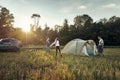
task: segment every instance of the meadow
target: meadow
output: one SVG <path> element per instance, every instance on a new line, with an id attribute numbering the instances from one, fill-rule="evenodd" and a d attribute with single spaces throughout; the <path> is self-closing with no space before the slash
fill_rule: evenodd
<path id="1" fill-rule="evenodd" d="M 35 51 L 29 50 L 22 50 L 19 52 L 0 52 L 0 80 L 120 80 L 120 48 L 105 48 L 104 52 L 104 56 L 95 56 L 89 57 L 85 56 L 67 55 L 64 54 L 62 58 L 59 54 L 56 58 L 55 54 L 55 50 L 53 48 L 50 54 L 45 52 L 45 50 L 43 49 Z"/>

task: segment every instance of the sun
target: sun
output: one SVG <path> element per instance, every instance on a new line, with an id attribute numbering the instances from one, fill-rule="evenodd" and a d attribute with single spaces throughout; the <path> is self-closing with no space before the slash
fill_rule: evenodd
<path id="1" fill-rule="evenodd" d="M 19 23 L 21 24 L 21 27 L 22 31 L 26 32 L 30 32 L 30 25 L 29 24 L 31 23 L 27 22 L 24 24 L 22 23 L 24 22 Z"/>
<path id="2" fill-rule="evenodd" d="M 22 27 L 22 30 L 25 32 L 30 32 L 30 27 Z"/>
<path id="3" fill-rule="evenodd" d="M 31 31 L 30 30 L 30 25 L 32 21 L 31 19 L 30 21 L 30 18 L 25 16 L 21 16 L 15 19 L 15 21 L 14 26 L 18 27 L 22 29 L 22 31 L 27 32 Z"/>

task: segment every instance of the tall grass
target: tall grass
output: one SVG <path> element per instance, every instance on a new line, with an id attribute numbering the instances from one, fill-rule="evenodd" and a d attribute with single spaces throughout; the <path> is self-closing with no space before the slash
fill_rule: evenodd
<path id="1" fill-rule="evenodd" d="M 88 57 L 82 56 L 68 55 L 64 55 L 61 58 L 59 54 L 56 58 L 55 53 L 55 52 L 53 49 L 50 54 L 44 52 L 46 51 L 43 50 L 35 51 L 29 51 L 21 50 L 21 51 L 16 53 L 12 52 L 0 52 L 0 80 L 120 80 L 120 48 L 106 48 L 104 52 L 105 55 L 103 56 L 98 56 Z"/>

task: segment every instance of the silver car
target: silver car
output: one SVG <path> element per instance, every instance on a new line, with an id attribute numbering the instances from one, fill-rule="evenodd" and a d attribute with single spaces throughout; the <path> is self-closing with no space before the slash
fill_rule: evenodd
<path id="1" fill-rule="evenodd" d="M 19 40 L 12 38 L 2 38 L 4 39 L 0 39 L 0 51 L 15 51 L 15 52 L 19 51 L 21 46 L 21 42 Z"/>

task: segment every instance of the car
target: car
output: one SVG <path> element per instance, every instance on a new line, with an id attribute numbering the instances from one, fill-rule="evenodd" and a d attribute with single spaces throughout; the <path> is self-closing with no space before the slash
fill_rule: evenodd
<path id="1" fill-rule="evenodd" d="M 18 40 L 14 38 L 4 38 L 0 39 L 0 51 L 15 51 L 15 52 L 19 51 L 21 46 L 21 42 Z"/>

